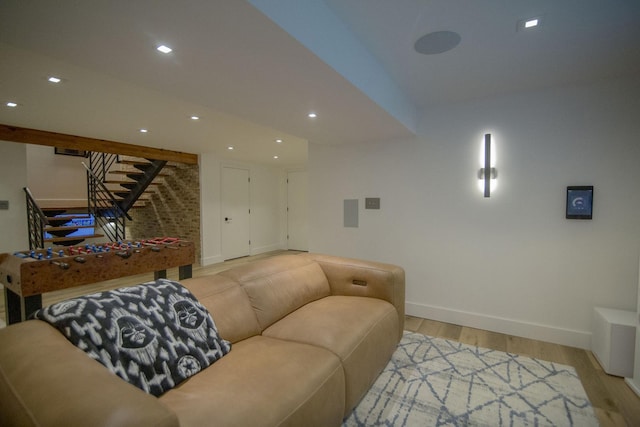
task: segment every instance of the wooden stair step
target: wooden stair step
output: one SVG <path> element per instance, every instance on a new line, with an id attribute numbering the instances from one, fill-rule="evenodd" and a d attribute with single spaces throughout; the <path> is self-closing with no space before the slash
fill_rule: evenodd
<path id="1" fill-rule="evenodd" d="M 46 203 L 37 201 L 38 204 L 43 211 L 60 210 L 70 210 L 87 209 L 87 203 L 85 202 L 79 201 L 72 204 L 68 204 L 55 206 L 53 205 L 47 206 Z"/>
<path id="2" fill-rule="evenodd" d="M 75 219 L 79 219 L 76 217 L 67 218 L 53 217 L 49 217 L 51 218 L 47 218 L 47 227 L 57 227 L 68 226 L 64 224 L 66 224 L 70 223 L 70 222 Z M 74 226 L 69 226 L 72 227 L 78 227 L 78 225 L 72 225 Z M 84 218 L 89 219 L 88 217 L 84 217 Z"/>
<path id="3" fill-rule="evenodd" d="M 140 197 L 136 200 L 139 201 L 146 202 L 151 200 L 148 198 Z M 116 196 L 115 200 L 116 202 L 121 201 L 125 198 L 121 197 L 123 196 L 119 196 L 115 194 L 113 195 Z M 111 202 L 111 199 L 108 199 L 98 198 L 97 201 L 102 202 Z"/>
<path id="4" fill-rule="evenodd" d="M 112 195 L 116 196 L 116 200 L 118 200 L 126 198 L 130 193 L 131 192 L 123 191 L 114 191 Z M 147 196 L 155 194 L 155 192 L 151 191 L 144 191 L 142 194 Z M 140 196 L 137 200 L 145 201 L 149 201 L 149 197 Z"/>
<path id="5" fill-rule="evenodd" d="M 76 232 L 80 229 L 93 229 L 96 225 L 78 225 L 76 226 L 61 226 L 45 227 L 44 232 L 49 234 L 55 237 L 65 237 Z M 72 236 L 80 238 L 82 236 Z"/>
<path id="6" fill-rule="evenodd" d="M 115 184 L 119 185 L 126 184 L 134 184 L 134 185 L 138 182 L 134 180 L 105 180 L 104 183 L 107 184 Z M 161 184 L 157 182 L 156 182 L 152 182 L 148 185 L 152 185 L 156 186 Z"/>
<path id="7" fill-rule="evenodd" d="M 151 164 L 151 161 L 147 159 L 138 160 L 128 159 L 120 159 L 117 163 L 124 164 L 134 166 L 147 165 Z M 167 162 L 163 167 L 164 168 L 177 168 L 177 164 Z"/>
<path id="8" fill-rule="evenodd" d="M 127 190 L 132 190 L 138 185 L 134 183 L 129 184 L 129 183 L 125 184 L 121 184 L 120 186 L 121 188 L 125 188 Z M 157 187 L 152 188 L 148 187 L 144 190 L 144 193 L 155 193 L 157 188 Z"/>
<path id="9" fill-rule="evenodd" d="M 51 207 L 47 208 L 41 208 L 42 212 L 44 213 L 46 217 L 56 217 L 82 215 L 88 215 L 88 208 L 85 204 L 85 206 L 81 206 L 61 208 L 55 208 Z"/>
<path id="10" fill-rule="evenodd" d="M 150 165 L 150 162 L 148 161 L 138 160 L 120 159 L 117 163 L 135 166 L 140 165 Z"/>
<path id="11" fill-rule="evenodd" d="M 132 171 L 117 170 L 115 171 L 109 171 L 110 174 L 125 175 L 143 175 L 145 174 L 141 171 L 131 170 Z M 155 177 L 165 177 L 170 175 L 171 174 L 161 172 Z"/>
<path id="12" fill-rule="evenodd" d="M 70 221 L 74 219 L 87 219 L 91 217 L 91 215 L 85 213 L 85 214 L 68 215 L 52 216 L 47 216 L 48 221 L 49 220 L 57 220 L 55 221 L 63 220 Z"/>
<path id="13" fill-rule="evenodd" d="M 61 237 L 44 239 L 44 242 L 59 243 L 74 241 L 82 241 L 89 238 L 101 238 L 105 236 L 102 234 L 92 234 L 90 235 Z"/>
<path id="14" fill-rule="evenodd" d="M 83 228 L 93 228 L 96 226 L 94 225 L 77 225 L 75 226 L 59 226 L 45 227 L 44 230 L 45 232 L 58 231 L 75 230 Z"/>

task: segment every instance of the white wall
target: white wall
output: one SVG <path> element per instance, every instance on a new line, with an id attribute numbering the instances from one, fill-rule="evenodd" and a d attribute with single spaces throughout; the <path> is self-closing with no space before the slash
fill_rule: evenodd
<path id="1" fill-rule="evenodd" d="M 9 204 L 9 210 L 0 210 L 0 253 L 5 253 L 28 250 L 29 244 L 27 227 L 25 194 L 23 189 L 27 184 L 26 159 L 26 144 L 0 141 L 0 200 L 7 200 Z"/>
<path id="2" fill-rule="evenodd" d="M 586 348 L 590 345 L 590 317 L 594 306 L 635 310 L 640 234 L 640 81 L 608 83 L 593 87 L 543 91 L 457 105 L 425 113 L 416 139 L 405 141 L 390 141 L 352 146 L 309 146 L 310 198 L 310 250 L 395 263 L 405 267 L 407 280 L 407 310 L 409 314 Z M 492 131 L 496 146 L 499 187 L 489 199 L 483 198 L 475 183 L 482 137 L 486 131 Z M 595 185 L 593 221 L 565 220 L 565 193 L 567 185 Z M 360 228 L 342 228 L 343 199 L 360 198 Z M 364 210 L 364 197 L 381 197 L 381 210 Z"/>
<path id="3" fill-rule="evenodd" d="M 55 155 L 53 147 L 34 145 L 27 145 L 27 163 L 28 185 L 35 198 L 40 202 L 41 206 L 58 205 L 77 201 L 86 205 L 87 201 L 87 185 L 85 169 L 81 166 L 81 162 L 89 163 L 87 158 L 63 155 Z"/>
<path id="4" fill-rule="evenodd" d="M 251 255 L 286 248 L 286 170 L 258 165 L 226 161 L 211 153 L 200 154 L 201 224 L 202 246 L 202 256 L 201 265 L 207 265 L 223 261 L 221 244 L 221 175 L 223 166 L 236 166 L 249 169 L 250 173 L 250 207 L 251 211 L 250 222 Z"/>

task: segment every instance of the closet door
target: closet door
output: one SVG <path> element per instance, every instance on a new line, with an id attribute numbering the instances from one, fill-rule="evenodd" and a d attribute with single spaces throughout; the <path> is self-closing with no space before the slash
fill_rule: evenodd
<path id="1" fill-rule="evenodd" d="M 306 251 L 308 250 L 308 222 L 307 171 L 299 171 L 297 172 L 289 172 L 287 178 L 287 245 L 288 249 Z"/>
<path id="2" fill-rule="evenodd" d="M 222 256 L 226 260 L 250 255 L 250 201 L 249 170 L 230 167 L 223 167 L 222 173 L 221 216 L 221 244 Z"/>

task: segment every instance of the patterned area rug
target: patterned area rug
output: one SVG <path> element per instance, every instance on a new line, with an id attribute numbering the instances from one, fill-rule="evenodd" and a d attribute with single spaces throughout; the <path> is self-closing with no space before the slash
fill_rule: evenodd
<path id="1" fill-rule="evenodd" d="M 344 421 L 343 426 L 579 426 L 598 426 L 598 421 L 576 372 L 572 367 L 493 350 L 486 349 L 405 331 L 402 340 L 388 365 L 357 407 Z"/>

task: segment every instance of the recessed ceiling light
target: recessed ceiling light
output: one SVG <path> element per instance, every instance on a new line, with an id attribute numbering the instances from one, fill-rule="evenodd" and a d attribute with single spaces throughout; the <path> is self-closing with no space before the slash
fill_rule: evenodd
<path id="1" fill-rule="evenodd" d="M 234 146 L 228 146 L 227 149 L 230 150 L 234 150 Z"/>
<path id="2" fill-rule="evenodd" d="M 49 76 L 47 80 L 52 83 L 59 83 L 63 80 L 61 78 L 53 76 Z"/>
<path id="3" fill-rule="evenodd" d="M 18 104 L 14 102 L 7 102 L 6 105 L 8 107 L 14 108 L 18 106 Z"/>
<path id="4" fill-rule="evenodd" d="M 276 155 L 273 156 L 274 159 L 278 159 L 280 157 Z"/>
<path id="5" fill-rule="evenodd" d="M 314 112 L 310 112 L 309 114 L 308 112 L 308 117 L 311 118 L 317 118 L 317 114 Z"/>
<path id="6" fill-rule="evenodd" d="M 198 120 L 201 118 L 198 116 L 194 116 L 196 115 L 192 116 L 191 115 L 190 119 L 196 121 L 194 120 Z"/>
<path id="7" fill-rule="evenodd" d="M 523 31 L 532 29 L 538 27 L 542 24 L 542 16 L 536 16 L 538 17 L 533 17 L 526 19 L 525 19 L 518 21 L 517 26 L 517 31 Z"/>
<path id="8" fill-rule="evenodd" d="M 276 139 L 275 142 L 279 144 L 283 142 L 283 140 L 281 139 Z"/>
<path id="9" fill-rule="evenodd" d="M 157 47 L 157 50 L 163 53 L 167 54 L 172 52 L 172 49 L 169 47 L 165 45 L 161 45 Z"/>
<path id="10" fill-rule="evenodd" d="M 140 129 L 140 132 L 143 133 L 148 133 L 148 130 L 143 128 L 144 129 Z"/>

